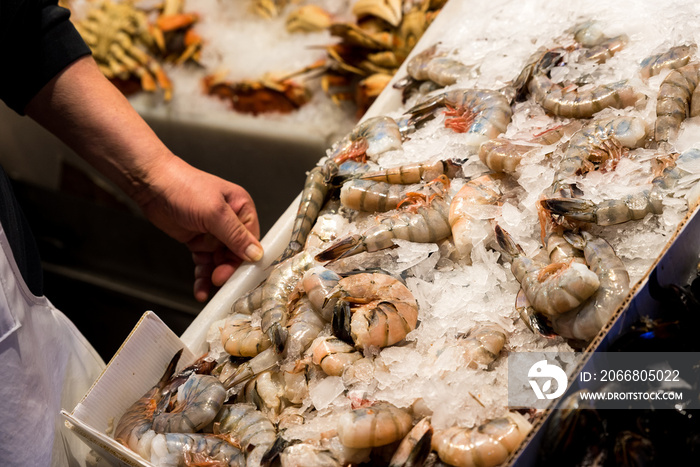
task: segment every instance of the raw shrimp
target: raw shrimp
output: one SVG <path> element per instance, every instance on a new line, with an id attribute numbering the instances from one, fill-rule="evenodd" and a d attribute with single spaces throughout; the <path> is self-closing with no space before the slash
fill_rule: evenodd
<path id="1" fill-rule="evenodd" d="M 506 417 L 495 419 L 483 424 L 476 428 L 468 428 L 452 427 L 445 430 L 437 430 L 433 436 L 432 446 L 442 461 L 454 466 L 465 467 L 494 467 L 503 463 L 511 453 L 515 451 L 533 427 L 523 416 L 516 412 L 511 412 Z"/>
<path id="2" fill-rule="evenodd" d="M 309 440 L 286 447 L 280 457 L 282 467 L 343 467 L 353 465 L 365 465 L 370 459 L 371 448 L 365 448 L 357 449 L 348 447 L 341 444 L 337 436 L 329 438 L 323 437 L 319 440 Z"/>
<path id="3" fill-rule="evenodd" d="M 252 404 L 246 403 L 238 403 L 224 406 L 214 421 L 213 428 L 215 434 L 220 436 L 224 435 L 235 442 L 246 454 L 246 466 L 250 467 L 262 465 L 262 458 L 266 451 L 273 446 L 277 438 L 277 431 L 270 420 Z"/>
<path id="4" fill-rule="evenodd" d="M 264 282 L 263 282 L 236 300 L 232 305 L 229 314 L 244 314 L 249 315 L 262 306 L 262 294 Z"/>
<path id="5" fill-rule="evenodd" d="M 178 362 L 182 353 L 182 349 L 175 354 L 158 383 L 147 392 L 128 409 L 121 417 L 115 429 L 114 438 L 119 442 L 140 454 L 145 458 L 150 458 L 150 443 L 155 433 L 152 428 L 154 414 L 158 411 L 163 410 L 168 401 L 163 396 L 164 391 L 175 371 Z"/>
<path id="6" fill-rule="evenodd" d="M 233 314 L 226 319 L 221 330 L 221 341 L 227 353 L 234 356 L 243 357 L 254 357 L 271 346 L 271 342 L 259 326 L 252 326 L 253 316 L 245 314 Z"/>
<path id="7" fill-rule="evenodd" d="M 270 416 L 276 417 L 282 409 L 284 390 L 281 373 L 277 371 L 268 371 L 262 372 L 246 383 L 243 389 L 238 395 L 238 402 L 246 402 L 254 404 L 259 410 Z"/>
<path id="8" fill-rule="evenodd" d="M 629 276 L 624 265 L 610 244 L 602 238 L 598 238 L 584 231 L 579 235 L 568 232 L 564 236 L 576 247 L 583 250 L 587 263 L 599 279 L 600 286 L 594 295 L 583 305 L 564 314 L 551 318 L 552 326 L 557 333 L 563 337 L 586 342 L 591 341 L 607 323 L 613 314 L 624 301 L 629 290 Z"/>
<path id="9" fill-rule="evenodd" d="M 665 69 L 676 69 L 686 65 L 689 61 L 691 57 L 695 53 L 697 46 L 693 44 L 673 47 L 666 52 L 650 56 L 644 59 L 640 65 L 640 73 L 643 79 L 647 79 L 658 74 Z"/>
<path id="10" fill-rule="evenodd" d="M 379 219 L 377 225 L 368 229 L 361 235 L 352 235 L 337 242 L 316 256 L 317 261 L 325 261 L 343 258 L 367 251 L 372 252 L 388 248 L 393 246 L 393 239 L 401 239 L 421 243 L 433 243 L 448 237 L 451 232 L 448 219 L 449 205 L 440 197 L 434 199 L 425 205 L 414 205 L 398 209 L 391 214 Z"/>
<path id="11" fill-rule="evenodd" d="M 568 123 L 554 126 L 546 129 L 534 135 L 529 141 L 530 143 L 542 145 L 550 145 L 558 142 L 565 137 L 571 137 L 576 132 L 582 128 L 583 122 L 579 120 L 573 120 Z"/>
<path id="12" fill-rule="evenodd" d="M 407 64 L 406 70 L 411 78 L 417 81 L 424 81 L 429 80 L 441 86 L 447 86 L 455 83 L 462 78 L 467 77 L 471 74 L 474 67 L 466 65 L 458 61 L 447 57 L 447 52 L 443 51 L 438 51 L 438 43 L 424 50 L 413 57 Z"/>
<path id="13" fill-rule="evenodd" d="M 246 465 L 244 454 L 235 446 L 229 442 L 211 434 L 195 433 L 166 433 L 156 435 L 152 442 L 150 461 L 155 467 L 182 467 L 198 465 L 205 465 L 235 467 L 242 467 Z"/>
<path id="14" fill-rule="evenodd" d="M 577 24 L 570 29 L 570 31 L 573 35 L 574 40 L 584 47 L 589 48 L 600 44 L 608 38 L 603 31 L 602 24 L 601 22 L 594 20 L 588 20 Z"/>
<path id="15" fill-rule="evenodd" d="M 623 34 L 610 38 L 606 38 L 601 42 L 583 51 L 582 52 L 581 57 L 585 60 L 594 61 L 600 64 L 604 63 L 616 53 L 626 46 L 629 41 L 628 35 Z"/>
<path id="16" fill-rule="evenodd" d="M 268 277 L 262 289 L 261 324 L 262 331 L 267 334 L 276 352 L 281 353 L 284 349 L 286 341 L 288 313 L 287 306 L 290 295 L 307 270 L 316 265 L 312 256 L 304 250 L 296 255 L 276 265 Z"/>
<path id="17" fill-rule="evenodd" d="M 431 450 L 431 445 L 433 429 L 430 423 L 430 417 L 423 417 L 411 430 L 403 439 L 389 462 L 389 467 L 400 467 L 423 466 Z"/>
<path id="18" fill-rule="evenodd" d="M 456 249 L 463 258 L 469 258 L 475 240 L 484 240 L 491 231 L 489 221 L 479 214 L 479 208 L 488 205 L 496 205 L 500 199 L 502 194 L 499 184 L 501 176 L 496 174 L 487 174 L 467 182 L 453 198 L 450 206 L 448 219 Z"/>
<path id="19" fill-rule="evenodd" d="M 385 116 L 378 116 L 366 120 L 357 125 L 347 136 L 334 145 L 331 157 L 338 165 L 348 159 L 358 160 L 360 157 L 365 156 L 372 158 L 390 150 L 397 150 L 402 148 L 402 136 L 399 124 L 392 118 Z"/>
<path id="20" fill-rule="evenodd" d="M 605 163 L 618 160 L 621 156 L 623 147 L 634 148 L 643 143 L 646 135 L 646 127 L 643 119 L 635 117 L 624 117 L 610 117 L 593 120 L 572 136 L 554 177 L 553 192 L 559 190 L 568 178 L 578 174 L 585 173 L 593 167 L 593 163 Z"/>
<path id="21" fill-rule="evenodd" d="M 398 408 L 387 402 L 378 402 L 368 407 L 361 407 L 345 413 L 338 418 L 337 430 L 339 439 L 344 446 L 355 448 L 376 447 L 385 445 L 401 439 L 409 432 L 412 426 L 412 417 L 406 410 Z"/>
<path id="22" fill-rule="evenodd" d="M 449 185 L 450 181 L 444 174 L 423 185 L 415 191 L 408 191 L 405 186 L 390 183 L 357 179 L 348 181 L 343 184 L 340 194 L 341 204 L 348 208 L 360 211 L 373 212 L 384 212 L 392 210 L 405 203 L 410 203 L 420 199 L 429 200 L 438 195 L 443 196 Z"/>
<path id="23" fill-rule="evenodd" d="M 566 48 L 558 47 L 550 49 L 545 47 L 541 47 L 531 55 L 519 75 L 507 86 L 512 89 L 513 97 L 514 100 L 524 100 L 530 82 L 534 76 L 542 75 L 546 75 L 552 68 L 560 63 L 567 52 Z"/>
<path id="24" fill-rule="evenodd" d="M 236 367 L 237 368 L 224 378 L 222 376 L 224 386 L 227 390 L 232 388 L 241 383 L 245 382 L 264 371 L 269 370 L 279 364 L 279 357 L 273 348 L 269 348 L 256 356 Z"/>
<path id="25" fill-rule="evenodd" d="M 549 316 L 555 316 L 578 307 L 594 294 L 600 285 L 598 276 L 584 265 L 573 261 L 561 263 L 545 264 L 526 257 L 519 245 L 515 243 L 508 233 L 497 225 L 495 229 L 498 242 L 502 249 L 512 257 L 511 271 L 521 285 L 523 290 L 534 309 Z"/>
<path id="26" fill-rule="evenodd" d="M 700 63 L 692 63 L 671 71 L 661 83 L 657 99 L 656 114 L 656 122 L 654 135 L 656 142 L 668 142 L 673 140 L 677 137 L 681 124 L 686 118 L 700 115 L 700 92 L 697 85 L 700 80 Z"/>
<path id="27" fill-rule="evenodd" d="M 547 199 L 542 202 L 545 207 L 553 213 L 573 220 L 593 223 L 603 226 L 618 224 L 634 220 L 642 219 L 648 214 L 661 214 L 663 210 L 663 198 L 665 193 L 672 188 L 682 176 L 688 173 L 677 166 L 678 162 L 689 163 L 700 158 L 700 151 L 692 149 L 679 155 L 671 156 L 669 161 L 664 162 L 662 173 L 651 181 L 652 187 L 648 189 L 643 189 L 619 199 L 605 200 L 599 203 L 595 203 L 589 200 L 575 198 L 571 199 Z"/>
<path id="28" fill-rule="evenodd" d="M 552 329 L 547 317 L 533 308 L 523 290 L 521 288 L 516 297 L 515 304 L 515 308 L 521 318 L 526 325 L 533 333 L 541 335 L 547 338 L 555 338 L 557 335 Z"/>
<path id="29" fill-rule="evenodd" d="M 520 144 L 501 137 L 487 141 L 481 144 L 479 151 L 480 160 L 493 171 L 499 173 L 514 173 L 519 165 L 522 158 L 532 151 L 544 145 L 548 145 L 556 143 L 564 136 L 570 136 L 581 128 L 582 124 L 579 120 L 575 120 L 565 125 L 558 125 L 552 128 L 546 130 L 536 135 L 528 141 Z"/>
<path id="30" fill-rule="evenodd" d="M 226 390 L 216 377 L 208 375 L 195 375 L 189 377 L 185 383 L 178 388 L 176 406 L 172 411 L 156 413 L 153 419 L 153 430 L 158 433 L 195 433 L 211 422 L 221 408 L 226 397 Z"/>
<path id="31" fill-rule="evenodd" d="M 287 325 L 288 331 L 288 341 L 286 346 L 288 355 L 300 355 L 306 350 L 328 322 L 316 311 L 307 295 L 303 295 L 291 304 L 291 314 Z"/>
<path id="32" fill-rule="evenodd" d="M 478 148 L 478 145 L 487 140 L 492 139 L 505 131 L 511 119 L 512 111 L 508 99 L 502 94 L 496 91 L 488 90 L 457 89 L 441 93 L 416 105 L 406 112 L 411 115 L 415 126 L 429 117 L 432 110 L 439 108 L 448 107 L 446 114 L 452 118 L 445 119 L 445 126 L 457 132 L 466 134 L 466 144 Z"/>
<path id="33" fill-rule="evenodd" d="M 320 366 L 325 374 L 332 376 L 342 376 L 344 369 L 356 361 L 362 358 L 362 354 L 349 344 L 337 338 L 330 336 L 324 336 L 316 339 L 311 346 L 312 358 L 313 363 Z"/>
<path id="34" fill-rule="evenodd" d="M 322 266 L 315 266 L 307 271 L 302 278 L 302 286 L 315 310 L 319 312 L 325 321 L 332 321 L 334 307 L 335 307 L 336 300 L 329 300 L 330 294 L 342 277 L 333 271 Z"/>
<path id="35" fill-rule="evenodd" d="M 156 466 L 184 466 L 187 460 L 202 462 L 216 462 L 231 467 L 244 465 L 244 457 L 239 449 L 227 442 L 214 436 L 196 433 L 171 433 L 159 434 L 154 431 L 154 414 L 163 410 L 168 401 L 167 397 L 163 397 L 163 392 L 170 381 L 182 351 L 179 351 L 174 357 L 159 382 L 141 398 L 128 409 L 120 419 L 115 430 L 115 439 L 135 452 Z"/>
<path id="36" fill-rule="evenodd" d="M 360 273 L 341 279 L 330 296 L 338 299 L 333 320 L 333 328 L 336 336 L 359 349 L 366 349 L 371 346 L 384 347 L 392 345 L 400 341 L 417 326 L 418 305 L 411 291 L 399 280 L 389 275 L 380 273 Z"/>
<path id="37" fill-rule="evenodd" d="M 601 85 L 587 91 L 570 90 L 552 81 L 548 76 L 538 75 L 529 80 L 529 90 L 538 104 L 551 113 L 558 116 L 576 118 L 590 118 L 597 112 L 609 107 L 621 109 L 635 104 L 640 96 L 625 80 L 605 85 Z"/>
<path id="38" fill-rule="evenodd" d="M 495 172 L 502 173 L 514 173 L 522 158 L 529 152 L 537 148 L 535 145 L 523 144 L 519 144 L 505 139 L 497 138 L 482 143 L 479 148 L 479 158 L 485 165 Z"/>
<path id="39" fill-rule="evenodd" d="M 543 205 L 554 214 L 563 216 L 571 220 L 594 223 L 603 226 L 618 224 L 634 220 L 642 219 L 648 214 L 659 214 L 663 213 L 662 192 L 654 188 L 646 189 L 619 199 L 607 200 L 597 203 L 583 199 L 555 198 L 543 200 Z"/>
<path id="40" fill-rule="evenodd" d="M 338 166 L 333 160 L 329 160 L 321 166 L 314 167 L 307 175 L 301 195 L 301 200 L 293 226 L 291 238 L 287 247 L 278 261 L 281 262 L 293 256 L 303 249 L 310 231 L 316 221 L 319 212 L 325 200 L 329 190 L 331 180 L 338 171 Z"/>
<path id="41" fill-rule="evenodd" d="M 555 263 L 567 261 L 573 261 L 585 264 L 585 260 L 581 251 L 575 248 L 564 238 L 563 234 L 554 229 L 546 235 L 544 245 L 549 257 L 550 263 Z"/>
<path id="42" fill-rule="evenodd" d="M 372 181 L 368 180 L 354 179 L 344 183 L 340 191 L 340 200 L 342 205 L 347 208 L 359 211 L 372 212 L 384 212 L 396 209 L 399 204 L 405 197 L 406 188 L 401 185 Z"/>
<path id="43" fill-rule="evenodd" d="M 506 341 L 506 335 L 504 330 L 495 324 L 488 324 L 479 326 L 471 331 L 466 335 L 462 344 L 465 349 L 464 356 L 469 368 L 476 369 L 479 365 L 484 366 L 488 366 L 497 359 Z"/>
<path id="44" fill-rule="evenodd" d="M 462 162 L 452 159 L 438 160 L 430 162 L 424 162 L 388 168 L 383 170 L 367 172 L 359 176 L 360 179 L 391 183 L 392 184 L 412 184 L 435 179 L 441 175 L 445 175 L 449 178 L 453 178 L 458 173 L 462 166 Z"/>

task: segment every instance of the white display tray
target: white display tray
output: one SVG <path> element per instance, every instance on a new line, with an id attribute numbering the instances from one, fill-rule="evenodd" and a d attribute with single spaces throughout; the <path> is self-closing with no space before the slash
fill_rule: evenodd
<path id="1" fill-rule="evenodd" d="M 217 293 L 178 340 L 168 340 L 168 345 L 155 348 L 148 339 L 168 335 L 169 330 L 148 313 L 119 351 L 92 389 L 72 412 L 64 414 L 72 430 L 101 453 L 124 465 L 148 465 L 103 433 L 110 423 L 115 421 L 128 405 L 140 397 L 160 375 L 175 350 L 184 344 L 194 356 L 208 351 L 205 337 L 211 324 L 227 315 L 233 302 L 268 277 L 269 265 L 282 253 L 289 240 L 300 197 L 298 196 L 289 206 L 262 241 L 265 252 L 263 260 L 256 264 L 244 264 Z M 663 269 L 665 284 L 684 279 L 697 261 L 700 221 L 695 215 L 698 209 L 683 220 L 652 266 Z M 450 1 L 416 46 L 409 58 L 438 41 L 453 25 L 455 18 L 465 18 L 469 13 L 469 2 Z M 505 465 L 532 465 L 539 441 L 538 430 L 544 420 L 544 416 L 536 424 L 526 440 Z M 365 115 L 364 119 L 392 112 L 401 106 L 400 94 L 389 85 Z M 612 326 L 620 326 L 622 313 L 633 303 L 635 307 L 644 307 L 645 303 L 637 303 L 634 299 L 647 282 L 645 277 L 635 285 L 607 327 L 590 346 L 589 350 L 596 349 Z M 140 354 L 141 359 L 149 360 L 149 371 L 130 377 L 132 360 Z M 682 237 L 693 240 L 668 250 L 683 230 L 689 231 Z M 103 398 L 118 398 L 119 404 L 105 406 Z M 405 62 L 392 82 L 405 75 Z M 142 326 L 148 326 L 148 331 L 140 332 Z M 110 386 L 106 381 L 119 382 Z"/>

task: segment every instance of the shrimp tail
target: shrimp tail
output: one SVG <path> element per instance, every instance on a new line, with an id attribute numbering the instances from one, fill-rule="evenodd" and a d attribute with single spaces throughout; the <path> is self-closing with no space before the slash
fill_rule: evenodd
<path id="1" fill-rule="evenodd" d="M 507 253 L 511 256 L 515 257 L 524 254 L 522 249 L 513 239 L 509 234 L 498 225 L 496 225 L 494 229 L 499 246 Z"/>
<path id="2" fill-rule="evenodd" d="M 270 447 L 263 455 L 260 462 L 262 466 L 272 465 L 271 464 L 284 450 L 292 444 L 292 442 L 287 440 L 281 436 L 278 436 L 275 441 Z"/>
<path id="3" fill-rule="evenodd" d="M 570 219 L 587 222 L 596 222 L 597 218 L 595 210 L 595 206 L 591 201 L 582 199 L 575 199 L 554 198 L 543 200 L 542 202 L 545 208 L 556 215 L 564 216 Z"/>
<path id="4" fill-rule="evenodd" d="M 332 326 L 335 336 L 339 339 L 353 346 L 356 345 L 351 334 L 351 324 L 352 312 L 350 308 L 350 305 L 347 301 L 339 300 L 335 308 L 332 320 Z"/>
<path id="5" fill-rule="evenodd" d="M 389 467 L 410 467 L 426 465 L 426 461 L 431 451 L 431 445 L 432 441 L 433 429 L 431 428 L 425 432 L 412 448 L 404 462 L 393 462 L 389 464 Z"/>
<path id="6" fill-rule="evenodd" d="M 286 345 L 287 335 L 287 330 L 283 328 L 278 323 L 274 323 L 267 331 L 268 337 L 272 343 L 272 345 L 276 352 L 279 354 L 283 353 Z"/>
<path id="7" fill-rule="evenodd" d="M 339 241 L 325 250 L 318 254 L 315 258 L 318 261 L 327 261 L 340 259 L 349 256 L 365 251 L 365 247 L 362 241 L 362 235 L 353 235 Z"/>
<path id="8" fill-rule="evenodd" d="M 563 235 L 566 241 L 570 244 L 575 248 L 579 250 L 583 250 L 585 246 L 586 242 L 583 235 L 587 233 L 583 232 L 581 234 L 577 234 L 573 232 L 567 230 Z"/>

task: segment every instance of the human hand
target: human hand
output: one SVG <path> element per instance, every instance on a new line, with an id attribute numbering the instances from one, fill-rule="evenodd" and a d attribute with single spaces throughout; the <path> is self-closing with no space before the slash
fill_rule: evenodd
<path id="1" fill-rule="evenodd" d="M 258 218 L 252 198 L 242 187 L 195 168 L 178 158 L 174 157 L 147 168 L 144 186 L 133 196 L 149 220 L 168 235 L 185 244 L 190 249 L 195 265 L 194 295 L 198 301 L 205 302 L 213 286 L 221 286 L 227 281 L 243 261 L 259 261 L 263 255 L 262 247 L 258 241 L 260 234 Z"/>

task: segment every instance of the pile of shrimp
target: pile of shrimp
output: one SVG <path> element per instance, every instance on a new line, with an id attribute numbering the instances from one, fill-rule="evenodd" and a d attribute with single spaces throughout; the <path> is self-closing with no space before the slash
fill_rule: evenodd
<path id="1" fill-rule="evenodd" d="M 366 119 L 329 149 L 326 157 L 309 172 L 288 246 L 261 284 L 230 304 L 229 316 L 210 325 L 205 369 L 175 373 L 173 368 L 121 419 L 117 438 L 158 465 L 183 465 L 195 456 L 225 465 L 418 465 L 493 466 L 505 464 L 526 438 L 542 413 L 527 407 L 508 407 L 508 352 L 570 352 L 590 347 L 658 256 L 681 222 L 698 204 L 700 141 L 688 145 L 693 118 L 700 113 L 700 58 L 694 43 L 681 41 L 634 56 L 643 49 L 632 34 L 607 32 L 606 24 L 583 18 L 536 45 L 519 69 L 488 86 L 473 70 L 488 69 L 497 56 L 466 64 L 442 43 L 415 57 L 401 91 L 405 106 L 393 114 Z M 610 63 L 629 63 L 626 77 L 614 76 Z"/>

